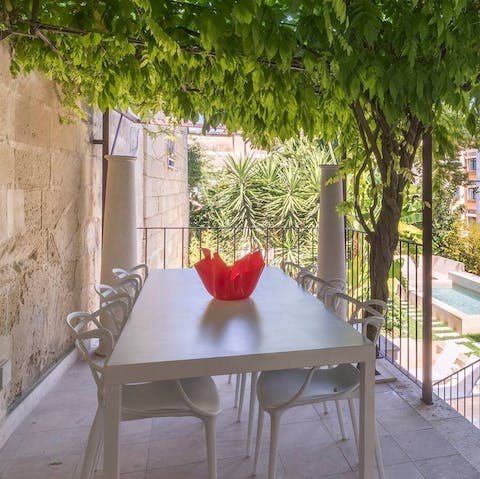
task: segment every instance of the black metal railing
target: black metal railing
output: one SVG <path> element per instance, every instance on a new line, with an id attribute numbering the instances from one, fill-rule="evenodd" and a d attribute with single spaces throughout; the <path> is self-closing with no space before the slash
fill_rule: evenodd
<path id="1" fill-rule="evenodd" d="M 477 383 L 480 379 L 480 358 L 441 380 L 433 383 L 433 391 L 434 393 L 476 426 L 480 428 L 480 392 Z"/>
<path id="2" fill-rule="evenodd" d="M 378 346 L 381 354 L 417 384 L 422 384 L 422 339 L 421 286 L 422 276 L 419 266 L 421 259 L 422 245 L 413 241 L 401 239 L 398 243 L 394 256 L 394 261 L 390 270 L 389 285 L 388 311 Z M 363 231 L 352 229 L 346 229 L 347 293 L 357 299 L 364 300 L 371 297 L 369 275 L 369 259 L 370 246 Z"/>
<path id="3" fill-rule="evenodd" d="M 288 262 L 309 266 L 317 263 L 318 236 L 316 228 L 289 227 L 281 228 L 217 228 L 195 227 L 148 227 L 138 229 L 142 240 L 144 261 L 152 268 L 176 268 L 191 267 L 202 258 L 202 249 L 206 248 L 219 253 L 229 264 L 255 248 L 261 249 L 267 265 L 283 265 Z M 398 243 L 389 277 L 388 313 L 378 344 L 380 354 L 417 384 L 421 385 L 423 368 L 422 281 L 422 245 L 413 241 L 401 239 Z M 434 384 L 434 392 L 476 425 L 480 426 L 480 400 L 476 382 L 480 380 L 480 359 Z M 369 245 L 365 232 L 353 229 L 345 229 L 345 238 L 347 277 L 347 294 L 364 301 L 370 297 L 369 262 Z"/>
<path id="4" fill-rule="evenodd" d="M 317 250 L 317 236 L 315 228 L 290 227 L 281 228 L 275 227 L 256 228 L 210 227 L 146 227 L 138 229 L 142 236 L 144 261 L 150 266 L 159 268 L 190 267 L 202 258 L 202 249 L 206 248 L 219 253 L 226 262 L 233 262 L 247 252 L 257 248 L 261 250 L 267 265 L 279 265 L 288 261 L 303 264 L 309 264 L 316 262 Z"/>

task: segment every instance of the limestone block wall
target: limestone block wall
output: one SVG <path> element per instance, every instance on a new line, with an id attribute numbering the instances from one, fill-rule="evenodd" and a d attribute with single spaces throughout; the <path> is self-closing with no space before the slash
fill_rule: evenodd
<path id="1" fill-rule="evenodd" d="M 97 305 L 93 292 L 93 284 L 98 277 L 100 264 L 101 210 L 101 147 L 91 145 L 92 125 L 89 121 L 62 122 L 64 115 L 55 85 L 36 74 L 14 80 L 9 73 L 9 52 L 6 46 L 0 45 L 0 196 L 0 357 L 12 360 L 12 380 L 5 390 L 0 391 L 0 423 L 7 410 L 32 387 L 41 375 L 72 347 L 72 340 L 64 321 L 66 315 L 72 310 L 93 308 Z"/>
<path id="2" fill-rule="evenodd" d="M 181 227 L 187 227 L 189 223 L 188 161 L 188 153 L 186 128 L 178 128 L 170 134 L 161 134 L 153 136 L 144 133 L 142 138 L 144 163 L 143 180 L 144 227 L 166 227 L 171 229 L 165 230 L 150 230 L 147 237 L 147 256 L 149 264 L 153 267 L 182 267 L 182 255 L 185 259 L 188 246 L 188 234 L 187 230 L 182 231 Z M 144 247 L 146 238 L 141 238 Z"/>
<path id="3" fill-rule="evenodd" d="M 181 267 L 188 248 L 188 231 L 182 231 L 180 227 L 187 227 L 189 223 L 188 160 L 187 131 L 183 126 L 175 129 L 167 127 L 168 121 L 162 113 L 158 113 L 147 125 L 134 121 L 134 117 L 130 112 L 123 116 L 114 110 L 110 114 L 110 143 L 113 154 L 137 156 L 136 170 L 137 227 L 158 227 L 162 230 L 151 230 L 146 234 L 143 230 L 138 230 L 138 254 L 139 262 L 146 259 L 150 267 Z M 164 227 L 173 228 L 164 233 Z M 96 120 L 101 123 L 101 117 Z"/>

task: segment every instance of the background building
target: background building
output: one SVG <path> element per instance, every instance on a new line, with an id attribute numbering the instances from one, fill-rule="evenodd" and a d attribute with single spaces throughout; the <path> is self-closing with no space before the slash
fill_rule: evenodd
<path id="1" fill-rule="evenodd" d="M 461 151 L 459 158 L 467 174 L 467 184 L 460 187 L 459 196 L 459 203 L 465 206 L 464 217 L 466 222 L 480 222 L 480 194 L 479 190 L 480 182 L 480 151 L 475 149 L 469 149 Z"/>

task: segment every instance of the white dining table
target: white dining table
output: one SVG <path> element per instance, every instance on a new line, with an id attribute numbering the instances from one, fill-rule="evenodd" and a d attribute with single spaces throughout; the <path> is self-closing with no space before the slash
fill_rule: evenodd
<path id="1" fill-rule="evenodd" d="M 194 269 L 171 269 L 151 271 L 105 368 L 104 479 L 119 479 L 119 431 L 122 384 L 145 381 L 292 368 L 343 363 L 358 363 L 361 371 L 359 441 L 359 474 L 361 479 L 371 479 L 374 475 L 374 394 L 375 346 L 348 324 L 326 309 L 320 301 L 300 288 L 293 280 L 276 267 L 266 267 L 253 294 L 248 299 L 236 301 L 217 301 L 208 294 Z"/>

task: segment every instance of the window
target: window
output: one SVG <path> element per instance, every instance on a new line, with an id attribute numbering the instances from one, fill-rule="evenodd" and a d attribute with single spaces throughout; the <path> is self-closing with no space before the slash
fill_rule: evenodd
<path id="1" fill-rule="evenodd" d="M 167 139 L 167 166 L 172 169 L 175 168 L 175 142 L 171 139 Z"/>
<path id="2" fill-rule="evenodd" d="M 476 199 L 475 198 L 476 188 L 474 187 L 468 187 L 467 190 L 467 196 L 468 200 L 472 201 Z"/>
<path id="3" fill-rule="evenodd" d="M 468 159 L 468 164 L 467 169 L 470 171 L 476 171 L 477 168 L 476 163 L 476 158 L 472 159 Z"/>

